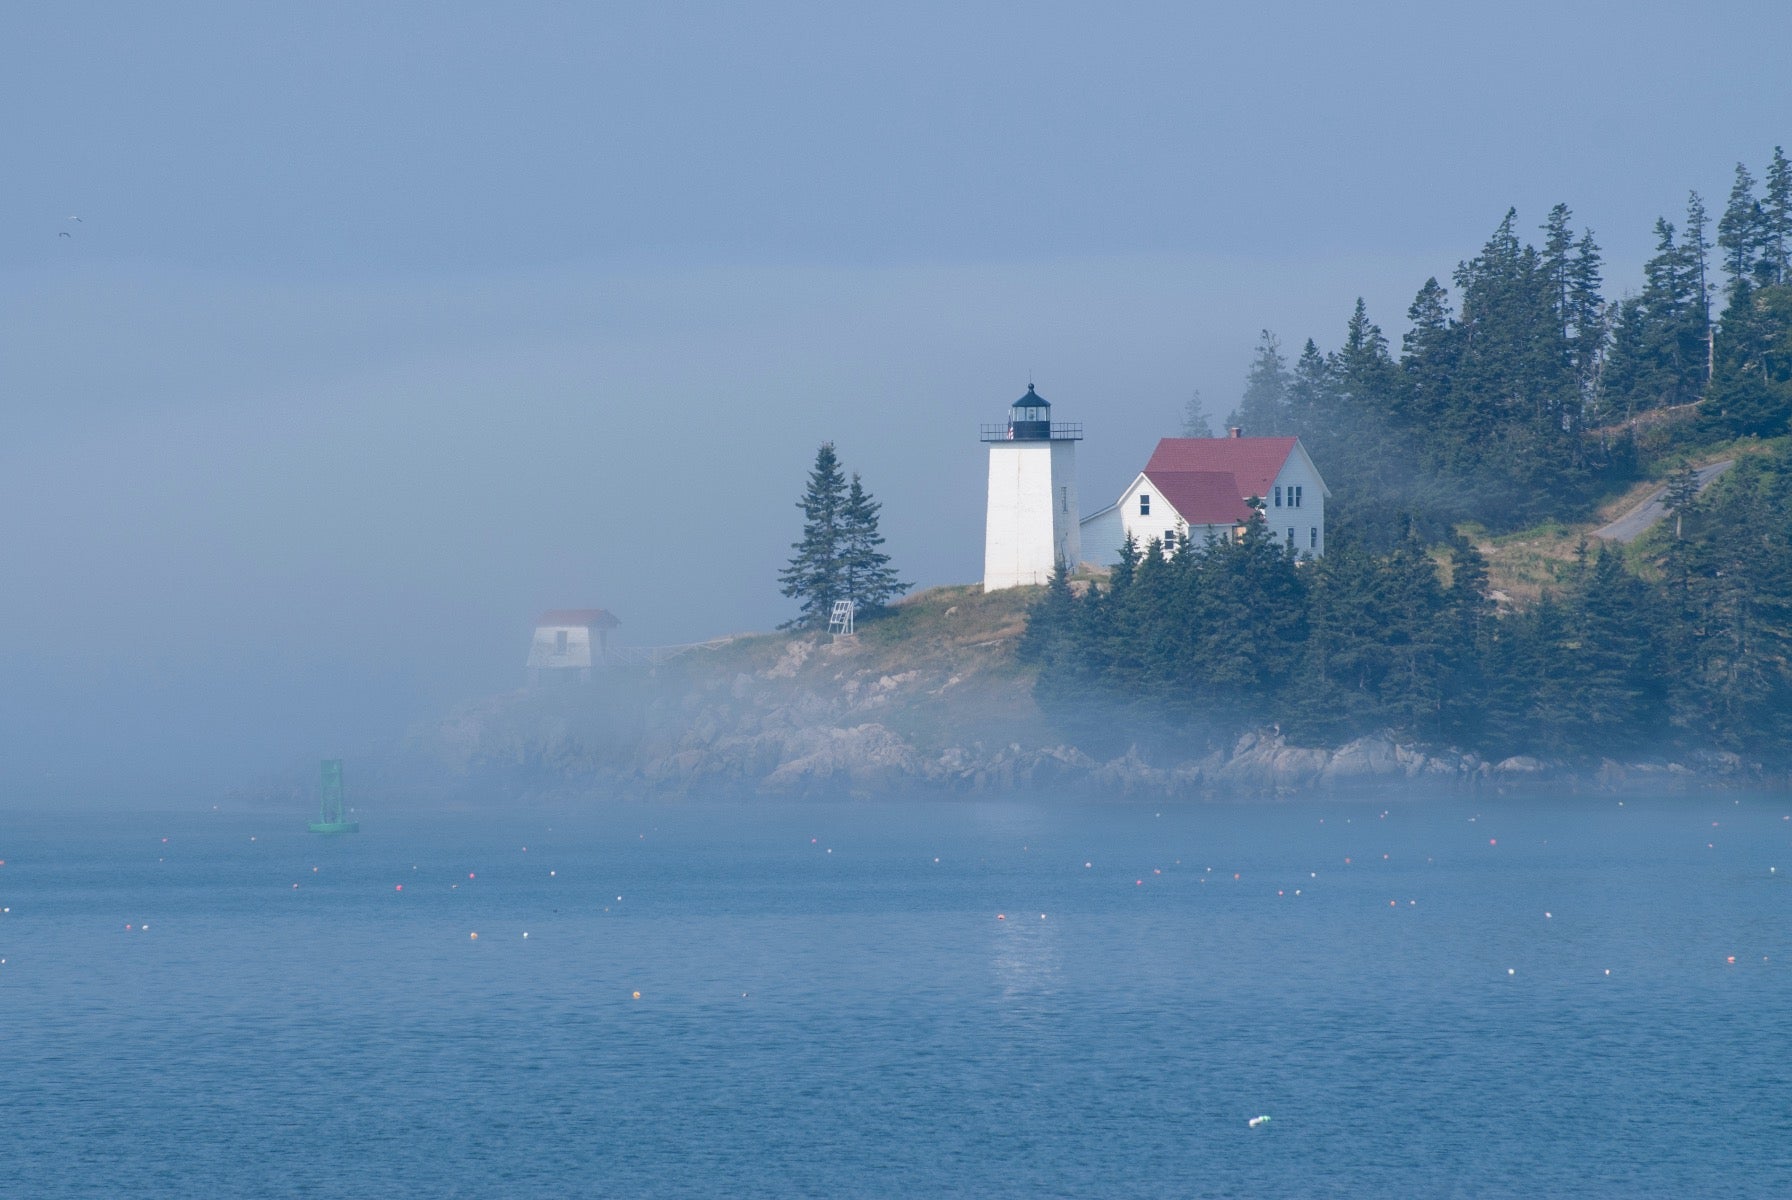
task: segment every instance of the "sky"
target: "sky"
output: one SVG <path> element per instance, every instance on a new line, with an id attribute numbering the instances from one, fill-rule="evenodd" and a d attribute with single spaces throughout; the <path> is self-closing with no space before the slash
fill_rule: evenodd
<path id="1" fill-rule="evenodd" d="M 543 608 L 601 606 L 620 617 L 619 641 L 651 646 L 774 627 L 794 611 L 775 583 L 801 525 L 795 503 L 822 440 L 882 503 L 886 550 L 917 586 L 972 582 L 980 576 L 984 454 L 976 433 L 1034 381 L 1060 419 L 1084 422 L 1078 483 L 1091 509 L 1118 495 L 1196 390 L 1218 418 L 1236 403 L 1259 331 L 1334 348 L 1358 295 L 1396 344 L 1414 292 L 1476 251 L 1510 206 L 1530 231 L 1559 200 L 1606 250 L 1608 296 L 1636 287 L 1656 216 L 1680 217 L 1690 188 L 1720 211 L 1738 160 L 1759 176 L 1775 145 L 1792 141 L 1792 95 L 1764 47 L 1789 44 L 1792 5 L 1762 2 L 1137 4 L 513 3 L 100 4 L 10 3 L 0 18 L 0 424 L 0 803 L 210 798 L 294 762 L 355 749 L 520 682 L 532 618 Z"/>

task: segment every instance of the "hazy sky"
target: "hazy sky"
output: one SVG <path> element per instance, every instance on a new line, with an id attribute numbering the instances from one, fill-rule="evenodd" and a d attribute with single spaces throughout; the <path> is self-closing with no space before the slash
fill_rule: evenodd
<path id="1" fill-rule="evenodd" d="M 1034 379 L 1061 418 L 1085 422 L 1080 488 L 1091 508 L 1118 493 L 1197 387 L 1217 416 L 1234 404 L 1258 329 L 1334 347 L 1357 294 L 1396 342 L 1420 283 L 1473 253 L 1511 205 L 1530 230 L 1561 200 L 1606 248 L 1610 294 L 1633 287 L 1658 213 L 1678 220 L 1690 187 L 1720 209 L 1736 160 L 1759 170 L 1792 129 L 1785 69 L 1792 4 L 1761 3 L 947 4 L 90 4 L 10 3 L 0 22 L 0 564 L 0 798 L 204 796 L 273 766 L 343 749 L 519 680 L 531 617 L 543 607 L 604 605 L 639 645 L 769 627 L 790 614 L 774 580 L 800 524 L 793 505 L 818 442 L 830 438 L 879 499 L 895 563 L 919 585 L 973 581 L 980 571 L 983 450 L 975 435 Z"/>

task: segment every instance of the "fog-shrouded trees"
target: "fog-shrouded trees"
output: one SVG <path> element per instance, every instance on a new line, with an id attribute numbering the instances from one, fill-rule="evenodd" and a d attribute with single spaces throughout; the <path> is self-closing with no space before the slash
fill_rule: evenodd
<path id="1" fill-rule="evenodd" d="M 1036 696 L 1045 714 L 1093 751 L 1123 752 L 1128 744 L 1182 751 L 1274 725 L 1295 745 L 1336 745 L 1372 731 L 1479 752 L 1492 760 L 1520 753 L 1594 759 L 1605 755 L 1729 751 L 1775 766 L 1792 766 L 1792 451 L 1748 456 L 1700 497 L 1683 476 L 1674 489 L 1680 536 L 1664 528 L 1648 579 L 1630 569 L 1617 549 L 1585 547 L 1556 586 L 1528 605 L 1496 612 L 1485 560 L 1461 535 L 1427 548 L 1410 522 L 1397 542 L 1378 551 L 1347 542 L 1320 559 L 1298 560 L 1253 521 L 1241 537 L 1165 549 L 1156 542 L 1125 547 L 1108 583 L 1074 593 L 1060 577 L 1031 611 L 1022 651 L 1039 669 Z"/>

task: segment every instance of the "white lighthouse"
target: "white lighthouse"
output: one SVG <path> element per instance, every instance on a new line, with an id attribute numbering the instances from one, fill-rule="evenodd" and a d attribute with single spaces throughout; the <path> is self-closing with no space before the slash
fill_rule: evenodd
<path id="1" fill-rule="evenodd" d="M 1053 423 L 1049 403 L 1029 385 L 1027 393 L 1012 405 L 1007 423 L 982 427 L 982 440 L 990 445 L 984 579 L 985 592 L 1023 585 L 1046 584 L 1059 561 L 1074 568 L 1081 557 L 1074 445 L 1082 438 L 1081 424 Z"/>

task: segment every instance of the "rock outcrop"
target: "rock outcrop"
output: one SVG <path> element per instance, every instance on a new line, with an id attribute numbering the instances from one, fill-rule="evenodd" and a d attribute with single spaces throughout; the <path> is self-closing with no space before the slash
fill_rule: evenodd
<path id="1" fill-rule="evenodd" d="M 849 639 L 814 634 L 749 637 L 648 670 L 609 672 L 583 688 L 524 691 L 470 705 L 412 737 L 408 761 L 432 767 L 439 787 L 502 788 L 514 794 L 583 794 L 594 790 L 677 795 L 750 792 L 781 796 L 834 796 L 931 789 L 949 795 L 1021 790 L 1202 797 L 1272 797 L 1407 788 L 1428 793 L 1544 782 L 1605 787 L 1680 779 L 1758 779 L 1759 768 L 1725 754 L 1690 766 L 1605 763 L 1585 772 L 1526 755 L 1491 763 L 1471 753 L 1412 745 L 1377 733 L 1331 748 L 1290 745 L 1277 729 L 1251 732 L 1222 743 L 1193 741 L 1165 750 L 1165 737 L 1129 739 L 1121 727 L 1099 729 L 1103 752 L 1066 738 L 1034 705 L 1031 673 L 1016 662 L 1015 647 L 1024 625 L 1024 589 L 989 596 L 967 588 L 925 592 Z"/>

